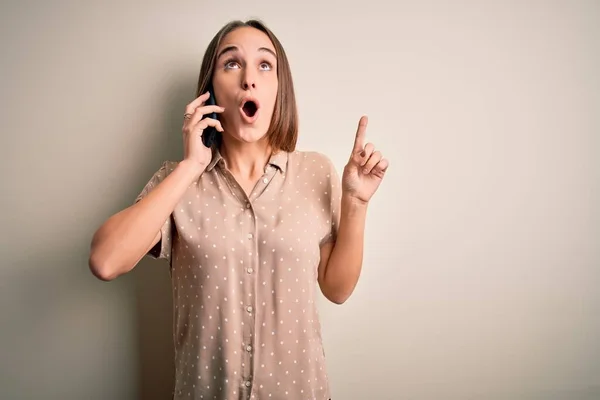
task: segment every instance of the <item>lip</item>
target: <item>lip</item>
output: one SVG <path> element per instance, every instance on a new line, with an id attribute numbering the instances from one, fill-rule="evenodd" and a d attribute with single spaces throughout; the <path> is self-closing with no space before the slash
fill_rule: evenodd
<path id="1" fill-rule="evenodd" d="M 240 113 L 243 120 L 248 123 L 251 123 L 255 122 L 259 115 L 260 111 L 260 104 L 258 100 L 254 97 L 250 96 L 246 96 L 241 99 L 240 103 L 239 108 Z M 255 103 L 257 107 L 257 109 L 253 117 L 249 117 L 244 113 L 243 108 L 243 106 L 247 101 L 251 101 Z"/>

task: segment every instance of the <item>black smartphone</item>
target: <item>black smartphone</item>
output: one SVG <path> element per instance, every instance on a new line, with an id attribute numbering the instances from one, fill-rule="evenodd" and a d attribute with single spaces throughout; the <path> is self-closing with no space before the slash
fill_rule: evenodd
<path id="1" fill-rule="evenodd" d="M 202 141 L 205 146 L 210 148 L 215 143 L 220 132 L 217 131 L 215 127 L 208 126 L 204 131 L 202 135 Z M 216 105 L 216 101 L 212 85 L 209 85 L 207 89 L 210 93 L 210 95 L 205 105 Z M 217 113 L 213 112 L 207 114 L 202 117 L 202 119 L 206 118 L 210 118 L 218 120 Z"/>

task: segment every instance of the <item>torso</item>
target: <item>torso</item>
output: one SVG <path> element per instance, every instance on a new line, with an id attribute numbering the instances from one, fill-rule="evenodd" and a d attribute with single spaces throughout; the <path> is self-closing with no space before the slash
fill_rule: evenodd
<path id="1" fill-rule="evenodd" d="M 318 293 L 317 278 L 320 244 L 331 233 L 336 199 L 332 200 L 339 182 L 328 159 L 318 153 L 294 152 L 273 156 L 264 174 L 257 182 L 246 182 L 243 189 L 228 171 L 223 160 L 218 161 L 192 185 L 176 207 L 171 219 L 172 247 L 170 255 L 174 306 L 174 334 L 176 353 L 176 376 L 175 399 L 329 399 L 330 395 L 316 301 Z"/>

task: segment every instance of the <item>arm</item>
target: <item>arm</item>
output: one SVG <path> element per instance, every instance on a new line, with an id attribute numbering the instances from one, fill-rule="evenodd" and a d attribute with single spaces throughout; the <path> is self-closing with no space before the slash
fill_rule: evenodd
<path id="1" fill-rule="evenodd" d="M 336 241 L 325 244 L 321 247 L 321 258 L 318 269 L 318 276 L 319 284 L 324 295 L 331 301 L 338 304 L 345 302 L 351 295 L 358 281 L 362 267 L 363 259 L 365 223 L 368 203 L 378 188 L 387 170 L 389 163 L 371 143 L 365 144 L 365 134 L 367 123 L 367 117 L 362 117 L 359 122 L 351 155 L 349 160 L 344 169 L 342 180 L 341 202 L 337 234 L 334 222 L 332 226 L 333 236 Z M 335 201 L 339 188 L 338 184 L 332 182 L 330 192 L 332 193 L 331 216 L 335 220 L 337 205 Z M 332 167 L 331 176 L 335 175 Z"/>
<path id="2" fill-rule="evenodd" d="M 364 234 L 367 209 L 367 203 L 361 202 L 347 195 L 342 195 L 341 210 L 339 227 L 336 240 L 328 242 L 321 247 L 321 259 L 318 270 L 319 285 L 324 296 L 329 300 L 337 304 L 342 304 L 349 298 L 357 284 L 362 268 L 364 244 Z"/>
<path id="3" fill-rule="evenodd" d="M 163 226 L 168 223 L 174 208 L 193 180 L 202 174 L 212 157 L 212 151 L 202 143 L 201 137 L 204 130 L 209 126 L 215 127 L 218 131 L 223 132 L 220 120 L 202 117 L 208 113 L 214 112 L 219 113 L 225 110 L 221 107 L 214 105 L 203 105 L 210 95 L 207 91 L 187 105 L 183 123 L 184 158 L 170 174 L 163 178 L 155 175 L 145 188 L 143 197 L 133 205 L 110 217 L 96 232 L 92 239 L 89 266 L 93 274 L 101 280 L 111 280 L 130 271 L 161 239 Z"/>
<path id="4" fill-rule="evenodd" d="M 172 212 L 178 201 L 190 184 L 201 173 L 199 164 L 187 161 L 181 161 L 173 171 L 146 196 L 138 202 L 110 217 L 95 233 L 92 240 L 89 261 L 89 268 L 95 276 L 102 280 L 108 281 L 128 272 L 158 243 L 161 237 L 160 229 Z"/>

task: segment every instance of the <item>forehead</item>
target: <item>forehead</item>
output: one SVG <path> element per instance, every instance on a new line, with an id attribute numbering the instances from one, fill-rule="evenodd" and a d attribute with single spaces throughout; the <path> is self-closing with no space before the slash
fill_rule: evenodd
<path id="1" fill-rule="evenodd" d="M 221 41 L 218 52 L 219 52 L 227 47 L 234 46 L 245 52 L 254 52 L 258 51 L 262 48 L 266 48 L 275 52 L 273 44 L 269 38 L 264 32 L 252 27 L 240 27 L 227 34 Z"/>

